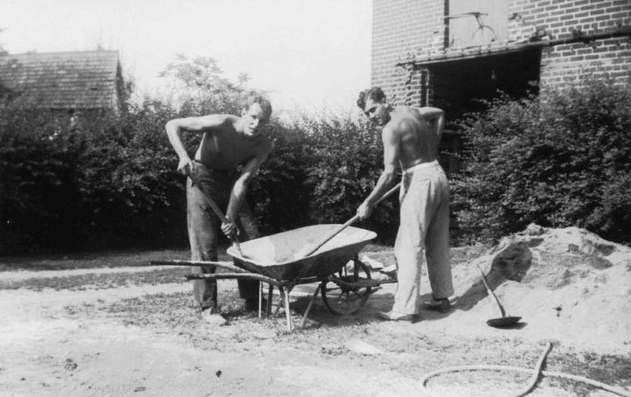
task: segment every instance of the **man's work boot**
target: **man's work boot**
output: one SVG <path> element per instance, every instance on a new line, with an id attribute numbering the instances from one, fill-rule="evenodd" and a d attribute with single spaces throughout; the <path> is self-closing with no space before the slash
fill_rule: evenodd
<path id="1" fill-rule="evenodd" d="M 412 314 L 404 315 L 396 314 L 392 311 L 384 312 L 381 311 L 376 314 L 380 319 L 388 321 L 397 321 L 408 322 L 412 324 L 417 322 L 421 319 L 418 314 Z"/>
<path id="2" fill-rule="evenodd" d="M 219 326 L 227 324 L 227 320 L 221 315 L 216 307 L 209 307 L 207 308 L 202 308 L 201 314 L 202 318 L 207 324 L 212 325 Z"/>
<path id="3" fill-rule="evenodd" d="M 452 306 L 448 298 L 437 299 L 433 297 L 430 301 L 424 302 L 423 306 L 427 309 L 433 311 L 439 312 L 441 313 L 445 313 L 449 312 L 452 308 Z"/>

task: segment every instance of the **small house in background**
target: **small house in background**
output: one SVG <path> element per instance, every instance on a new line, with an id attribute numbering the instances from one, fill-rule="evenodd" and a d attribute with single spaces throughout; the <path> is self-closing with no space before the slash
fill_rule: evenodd
<path id="1" fill-rule="evenodd" d="M 118 115 L 125 106 L 124 85 L 118 51 L 91 51 L 40 53 L 8 54 L 0 55 L 0 106 L 6 106 L 10 103 L 28 107 L 62 112 L 72 115 L 94 112 L 101 114 L 108 111 Z"/>
<path id="2" fill-rule="evenodd" d="M 544 94 L 542 90 L 578 81 L 582 77 L 611 78 L 617 81 L 627 81 L 631 75 L 631 1 L 627 0 L 373 0 L 372 55 L 371 84 L 381 86 L 389 97 L 398 105 L 433 106 L 445 109 L 448 123 L 468 113 L 482 109 L 480 100 L 493 99 L 500 91 L 515 97 L 522 97 L 530 92 Z M 458 136 L 453 130 L 446 132 L 442 145 L 445 151 L 458 151 Z M 443 156 L 441 163 L 452 172 L 458 167 L 453 157 Z"/>

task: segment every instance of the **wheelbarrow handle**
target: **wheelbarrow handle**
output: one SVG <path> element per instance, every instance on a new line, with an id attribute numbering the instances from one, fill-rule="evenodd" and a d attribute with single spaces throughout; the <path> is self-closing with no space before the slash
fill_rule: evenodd
<path id="1" fill-rule="evenodd" d="M 359 220 L 359 215 L 356 214 L 339 228 L 329 235 L 315 246 L 304 254 L 302 255 L 299 254 L 298 256 L 307 257 L 311 255 L 333 238 L 344 230 L 349 226 L 353 224 Z M 374 205 L 378 204 L 384 200 L 400 188 L 401 183 L 399 183 L 385 193 L 380 199 L 376 201 Z"/>
<path id="2" fill-rule="evenodd" d="M 193 186 L 197 185 L 197 188 L 201 191 L 202 195 L 207 203 L 218 217 L 222 223 L 231 223 L 226 217 L 218 206 L 211 197 L 204 192 L 201 188 L 201 186 L 193 175 L 189 166 L 185 166 L 186 174 L 191 180 Z M 244 256 L 239 243 L 235 236 L 232 240 L 233 244 L 241 256 L 244 257 Z"/>

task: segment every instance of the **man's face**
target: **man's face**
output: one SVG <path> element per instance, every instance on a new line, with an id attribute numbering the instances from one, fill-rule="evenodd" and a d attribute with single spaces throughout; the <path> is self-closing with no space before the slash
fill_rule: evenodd
<path id="1" fill-rule="evenodd" d="M 370 98 L 366 100 L 364 109 L 364 113 L 369 119 L 373 123 L 379 126 L 383 126 L 390 121 L 390 115 L 388 110 L 386 106 L 381 102 L 372 100 Z"/>
<path id="2" fill-rule="evenodd" d="M 267 121 L 264 117 L 264 113 L 261 107 L 258 103 L 252 103 L 247 110 L 242 111 L 242 116 L 244 123 L 244 133 L 249 136 L 255 136 L 259 134 Z"/>

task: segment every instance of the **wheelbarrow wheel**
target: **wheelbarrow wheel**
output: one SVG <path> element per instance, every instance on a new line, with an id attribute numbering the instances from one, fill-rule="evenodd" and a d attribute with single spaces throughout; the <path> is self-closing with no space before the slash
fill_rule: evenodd
<path id="1" fill-rule="evenodd" d="M 323 282 L 321 290 L 321 296 L 326 307 L 333 313 L 337 315 L 346 315 L 356 313 L 365 303 L 372 290 L 371 286 L 362 285 L 362 281 L 370 280 L 371 276 L 369 268 L 356 258 L 344 266 L 338 273 Z"/>

